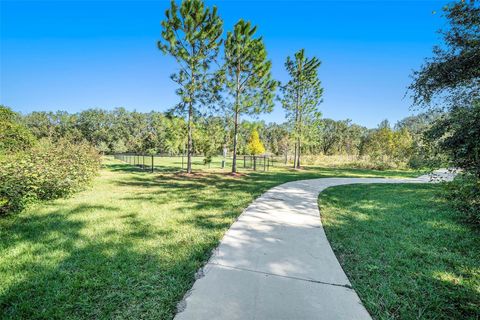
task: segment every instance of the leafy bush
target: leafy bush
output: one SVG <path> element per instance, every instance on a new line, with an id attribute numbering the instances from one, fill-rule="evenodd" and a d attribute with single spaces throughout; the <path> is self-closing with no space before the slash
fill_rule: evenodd
<path id="1" fill-rule="evenodd" d="M 211 162 L 212 164 L 212 155 L 206 155 L 204 159 L 203 160 L 204 165 L 208 165 L 210 167 Z"/>
<path id="2" fill-rule="evenodd" d="M 54 142 L 47 140 L 42 140 L 32 148 L 25 151 L 9 155 L 0 160 L 0 213 L 8 213 L 22 210 L 29 203 L 41 200 L 53 199 L 68 195 L 84 187 L 98 171 L 100 164 L 100 158 L 97 151 L 87 143 L 73 143 L 67 140 L 61 140 Z"/>
<path id="3" fill-rule="evenodd" d="M 0 152 L 2 153 L 13 152 L 27 149 L 31 147 L 35 142 L 35 138 L 31 132 L 21 124 L 19 123 L 18 118 L 18 114 L 15 113 L 8 108 L 0 104 Z"/>
<path id="4" fill-rule="evenodd" d="M 446 196 L 450 201 L 454 208 L 465 214 L 465 220 L 479 227 L 480 227 L 480 179 L 471 174 L 461 174 L 456 177 L 453 182 L 446 184 Z"/>

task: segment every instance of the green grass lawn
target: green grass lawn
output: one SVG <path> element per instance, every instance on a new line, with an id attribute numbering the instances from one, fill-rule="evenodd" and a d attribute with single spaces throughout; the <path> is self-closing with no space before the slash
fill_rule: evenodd
<path id="1" fill-rule="evenodd" d="M 270 172 L 258 172 L 235 178 L 224 174 L 204 172 L 190 177 L 173 173 L 149 173 L 117 161 L 107 160 L 93 187 L 68 199 L 57 200 L 35 206 L 19 214 L 0 218 L 0 318 L 9 319 L 69 319 L 73 318 L 94 319 L 169 319 L 173 317 L 177 303 L 193 283 L 196 270 L 203 265 L 224 233 L 245 207 L 263 192 L 273 186 L 290 180 L 332 176 L 382 176 L 393 177 L 416 176 L 416 172 L 308 168 L 298 171 L 276 168 Z"/>
<path id="2" fill-rule="evenodd" d="M 177 171 L 181 169 L 185 169 L 187 165 L 187 156 L 153 156 L 154 171 L 167 172 Z M 210 165 L 204 163 L 205 156 L 192 156 L 192 169 L 195 170 L 222 171 L 222 161 L 225 161 L 223 171 L 227 172 L 231 170 L 232 162 L 232 158 L 230 157 L 224 158 L 220 156 L 212 156 Z M 270 160 L 266 162 L 261 158 L 257 159 L 257 171 L 272 170 L 277 167 L 282 168 L 286 166 L 283 160 L 279 161 L 277 156 L 277 159 L 270 158 Z M 125 155 L 124 157 L 125 161 L 134 164 L 138 164 L 150 169 L 152 164 L 152 156 L 147 156 Z M 252 169 L 254 164 L 252 158 L 248 156 L 239 155 L 237 159 L 237 166 L 239 170 L 248 169 Z M 294 164 L 288 164 L 292 166 Z"/>
<path id="3" fill-rule="evenodd" d="M 365 306 L 375 319 L 480 319 L 480 233 L 459 221 L 458 215 L 437 195 L 441 185 L 376 185 L 353 185 L 333 187 L 322 193 L 320 199 L 322 221 L 331 244 L 344 269 Z"/>

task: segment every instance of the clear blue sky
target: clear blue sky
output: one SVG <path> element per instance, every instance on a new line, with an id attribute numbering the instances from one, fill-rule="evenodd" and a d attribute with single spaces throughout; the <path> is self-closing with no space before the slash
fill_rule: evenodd
<path id="1" fill-rule="evenodd" d="M 156 42 L 160 36 L 160 25 L 170 1 L 1 1 L 0 103 L 24 113 L 36 110 L 65 110 L 74 112 L 93 107 L 110 109 L 121 106 L 140 111 L 167 110 L 179 100 L 174 93 L 175 86 L 168 76 L 176 69 L 175 62 L 156 48 Z M 264 37 L 268 52 L 273 62 L 273 76 L 282 82 L 287 79 L 283 66 L 285 57 L 304 47 L 308 55 L 314 55 L 322 60 L 320 75 L 325 92 L 321 110 L 324 116 L 336 119 L 351 118 L 354 122 L 373 128 L 384 118 L 394 122 L 412 113 L 409 109 L 410 99 L 404 97 L 411 71 L 419 66 L 424 58 L 431 55 L 432 46 L 440 41 L 436 31 L 445 24 L 439 13 L 433 15 L 432 11 L 440 12 L 445 1 L 233 1 L 217 0 L 207 2 L 216 5 L 228 31 L 239 18 L 247 19 L 258 25 L 258 33 Z M 271 115 L 259 117 L 268 121 L 284 122 L 284 114 L 279 105 Z"/>

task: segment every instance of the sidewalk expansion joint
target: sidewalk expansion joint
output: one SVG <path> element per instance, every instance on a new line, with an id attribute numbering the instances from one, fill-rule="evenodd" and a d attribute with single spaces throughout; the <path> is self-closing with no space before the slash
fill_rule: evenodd
<path id="1" fill-rule="evenodd" d="M 243 271 L 261 274 L 277 277 L 290 279 L 294 280 L 314 283 L 333 286 L 340 287 L 353 290 L 352 286 L 348 284 L 340 284 L 321 281 L 312 279 L 308 279 L 299 277 L 282 275 L 261 271 L 254 270 L 246 268 L 229 266 L 213 262 L 209 262 L 206 264 L 214 265 L 227 268 Z"/>

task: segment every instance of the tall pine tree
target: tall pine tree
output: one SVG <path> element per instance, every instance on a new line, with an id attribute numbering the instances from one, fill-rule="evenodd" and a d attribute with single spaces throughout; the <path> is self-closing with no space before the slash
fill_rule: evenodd
<path id="1" fill-rule="evenodd" d="M 234 126 L 233 153 L 232 174 L 237 172 L 236 164 L 239 120 L 241 114 L 259 114 L 265 112 L 270 112 L 273 108 L 273 100 L 277 82 L 271 78 L 271 61 L 267 59 L 267 54 L 262 37 L 254 37 L 256 31 L 256 27 L 251 26 L 251 23 L 240 20 L 235 24 L 233 32 L 228 32 L 225 44 L 225 60 L 224 73 L 227 92 L 232 99 L 232 103 L 228 107 L 228 113 L 233 116 Z"/>
<path id="2" fill-rule="evenodd" d="M 316 57 L 310 58 L 306 58 L 304 48 L 294 54 L 294 58 L 287 57 L 285 64 L 286 69 L 291 78 L 285 85 L 281 87 L 281 102 L 293 127 L 293 136 L 295 141 L 294 162 L 294 168 L 300 168 L 300 158 L 302 142 L 306 131 L 306 127 L 316 119 L 319 114 L 318 107 L 322 100 L 323 89 L 321 87 L 321 83 L 318 77 L 318 69 L 321 63 Z"/>
<path id="3" fill-rule="evenodd" d="M 170 77 L 180 86 L 176 92 L 182 99 L 175 109 L 187 117 L 187 129 L 188 133 L 187 146 L 187 172 L 191 174 L 191 159 L 193 151 L 192 144 L 193 118 L 201 106 L 211 102 L 213 89 L 212 85 L 214 76 L 209 70 L 210 65 L 216 58 L 222 42 L 221 37 L 223 30 L 223 22 L 217 14 L 217 7 L 207 8 L 202 0 L 183 0 L 179 6 L 172 0 L 170 9 L 166 10 L 166 19 L 161 22 L 162 28 L 162 40 L 158 41 L 158 46 L 161 51 L 174 57 L 179 65 L 179 71 Z"/>

